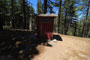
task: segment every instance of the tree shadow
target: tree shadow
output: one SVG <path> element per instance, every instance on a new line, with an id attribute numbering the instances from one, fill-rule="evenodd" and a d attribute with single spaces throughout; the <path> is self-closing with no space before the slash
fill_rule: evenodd
<path id="1" fill-rule="evenodd" d="M 39 41 L 38 43 L 45 46 L 52 47 L 52 45 L 48 43 L 48 38 L 45 39 L 45 38 L 42 39 L 37 37 Z"/>
<path id="2" fill-rule="evenodd" d="M 39 51 L 37 50 L 37 46 L 42 43 L 42 42 L 37 39 L 35 35 L 31 32 L 25 31 L 4 31 L 0 32 L 0 60 L 32 60 L 32 59 L 35 55 L 39 54 Z"/>

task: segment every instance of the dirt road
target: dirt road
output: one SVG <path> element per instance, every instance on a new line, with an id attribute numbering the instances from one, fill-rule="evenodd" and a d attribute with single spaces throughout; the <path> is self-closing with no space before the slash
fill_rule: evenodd
<path id="1" fill-rule="evenodd" d="M 42 53 L 37 56 L 34 56 L 36 57 L 32 60 L 90 60 L 90 39 L 88 38 L 83 38 L 70 36 L 60 35 L 62 37 L 63 41 L 52 42 L 54 41 L 48 42 L 53 46 L 51 47 L 45 46 L 43 50 L 43 52 L 40 52 Z"/>

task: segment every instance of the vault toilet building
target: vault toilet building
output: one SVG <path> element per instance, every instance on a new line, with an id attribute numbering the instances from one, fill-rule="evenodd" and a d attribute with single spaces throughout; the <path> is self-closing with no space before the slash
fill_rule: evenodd
<path id="1" fill-rule="evenodd" d="M 40 39 L 49 39 L 47 40 L 52 39 L 53 39 L 53 28 L 54 22 L 54 18 L 58 16 L 55 14 L 41 14 L 36 17 L 36 18 L 37 32 L 37 37 Z"/>

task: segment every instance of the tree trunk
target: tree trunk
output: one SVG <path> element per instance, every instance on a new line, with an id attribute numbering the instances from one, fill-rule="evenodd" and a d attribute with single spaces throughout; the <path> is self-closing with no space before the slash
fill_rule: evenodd
<path id="1" fill-rule="evenodd" d="M 74 36 L 76 36 L 77 28 L 77 22 L 74 22 Z"/>
<path id="2" fill-rule="evenodd" d="M 4 30 L 3 29 L 3 23 L 2 18 L 2 14 L 0 14 L 0 31 Z"/>
<path id="3" fill-rule="evenodd" d="M 62 0 L 60 0 L 59 3 L 59 8 L 58 19 L 58 33 L 60 33 L 60 28 L 61 16 L 61 8 Z"/>
<path id="4" fill-rule="evenodd" d="M 87 11 L 86 14 L 86 19 L 87 21 L 89 10 L 90 4 L 90 0 L 89 0 L 88 5 Z"/>
<path id="5" fill-rule="evenodd" d="M 65 15 L 64 26 L 64 34 L 68 34 L 66 33 L 67 31 L 66 32 L 67 27 L 66 29 L 67 19 L 66 21 L 67 17 L 67 9 L 66 7 Z"/>
<path id="6" fill-rule="evenodd" d="M 82 33 L 82 37 L 84 37 L 85 31 L 85 22 L 83 22 L 83 26 Z"/>
<path id="7" fill-rule="evenodd" d="M 73 16 L 69 16 L 70 18 L 68 20 L 68 31 L 71 29 L 72 17 Z"/>
<path id="8" fill-rule="evenodd" d="M 14 21 L 14 0 L 11 0 L 11 24 L 12 28 L 15 28 Z"/>
<path id="9" fill-rule="evenodd" d="M 89 0 L 88 5 L 86 17 L 86 21 L 88 18 L 88 16 L 90 4 L 90 0 Z M 88 35 L 88 27 L 87 26 L 88 22 L 86 22 L 86 27 L 85 25 L 86 29 L 86 33 L 85 37 L 89 36 Z"/>
<path id="10" fill-rule="evenodd" d="M 24 29 L 26 29 L 26 16 L 25 5 L 25 0 L 23 0 L 23 19 L 24 25 Z"/>
<path id="11" fill-rule="evenodd" d="M 29 25 L 29 30 L 32 31 L 32 16 L 30 16 Z"/>
<path id="12" fill-rule="evenodd" d="M 47 12 L 47 0 L 44 0 L 44 14 L 48 13 Z"/>

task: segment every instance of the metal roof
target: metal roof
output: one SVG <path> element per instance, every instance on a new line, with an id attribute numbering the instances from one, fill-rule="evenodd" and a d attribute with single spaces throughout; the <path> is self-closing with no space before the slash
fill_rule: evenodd
<path id="1" fill-rule="evenodd" d="M 59 15 L 55 14 L 41 14 L 37 16 L 41 17 L 57 17 Z"/>

